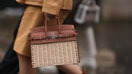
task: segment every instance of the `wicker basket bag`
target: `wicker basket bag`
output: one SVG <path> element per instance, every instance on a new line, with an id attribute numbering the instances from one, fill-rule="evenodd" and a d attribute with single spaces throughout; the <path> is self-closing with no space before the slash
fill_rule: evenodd
<path id="1" fill-rule="evenodd" d="M 79 63 L 79 56 L 77 46 L 77 34 L 75 30 L 73 25 L 61 25 L 59 19 L 57 19 L 58 25 L 52 26 L 47 26 L 47 21 L 45 18 L 45 26 L 38 27 L 34 28 L 32 28 L 29 35 L 31 46 L 32 65 L 33 69 L 35 67 L 50 66 L 57 65 L 72 64 L 76 64 Z"/>

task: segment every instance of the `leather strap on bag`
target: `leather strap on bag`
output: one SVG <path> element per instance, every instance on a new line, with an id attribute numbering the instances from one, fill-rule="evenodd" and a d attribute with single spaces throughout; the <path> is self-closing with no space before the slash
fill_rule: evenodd
<path id="1" fill-rule="evenodd" d="M 48 32 L 47 25 L 48 16 L 45 14 L 44 18 L 45 17 L 44 23 L 45 25 L 45 34 L 47 35 Z M 61 25 L 58 15 L 56 18 L 57 22 L 58 27 L 57 25 L 58 29 L 59 34 L 61 34 L 60 24 Z"/>

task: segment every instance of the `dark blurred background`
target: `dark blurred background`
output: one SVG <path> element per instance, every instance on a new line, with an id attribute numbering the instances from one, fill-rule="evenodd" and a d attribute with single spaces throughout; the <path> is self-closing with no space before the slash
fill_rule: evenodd
<path id="1" fill-rule="evenodd" d="M 1 0 L 0 5 L 0 9 L 3 9 L 7 7 L 16 7 L 14 8 L 19 7 L 21 6 L 17 3 L 16 2 L 15 0 Z"/>
<path id="2" fill-rule="evenodd" d="M 99 4 L 101 8 L 101 19 L 99 24 L 97 25 L 93 25 L 94 30 L 95 32 L 95 36 L 98 52 L 97 60 L 99 60 L 98 67 L 99 67 L 98 72 L 97 74 L 132 74 L 132 38 L 132 15 L 132 0 L 98 0 Z M 9 45 L 12 40 L 12 37 L 13 31 L 18 22 L 19 19 L 23 12 L 24 8 L 13 0 L 1 0 L 0 5 L 0 59 L 1 61 Z M 116 59 L 113 59 L 114 58 Z"/>
<path id="3" fill-rule="evenodd" d="M 19 4 L 14 0 L 1 0 L 0 5 L 0 35 L 1 33 L 0 42 L 0 58 L 2 58 L 5 53 L 5 52 L 7 49 L 12 40 L 13 35 L 13 31 L 18 22 L 19 19 L 23 12 L 23 6 L 22 6 Z"/>

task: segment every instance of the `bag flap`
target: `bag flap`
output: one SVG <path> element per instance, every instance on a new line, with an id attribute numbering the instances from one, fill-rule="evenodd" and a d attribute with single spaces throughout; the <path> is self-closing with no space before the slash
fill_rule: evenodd
<path id="1" fill-rule="evenodd" d="M 45 31 L 45 27 L 43 26 L 39 27 L 32 28 L 30 31 L 30 35 L 31 33 L 40 32 L 44 32 Z M 60 26 L 61 30 L 75 30 L 73 25 L 62 25 Z M 47 30 L 50 31 L 57 31 L 58 30 L 58 26 L 56 25 L 52 26 L 47 26 Z"/>
<path id="2" fill-rule="evenodd" d="M 40 39 L 38 40 L 43 39 L 47 39 L 56 38 L 60 38 L 73 37 L 77 36 L 77 33 L 76 33 L 73 25 L 61 25 L 61 33 L 58 32 L 57 26 L 48 26 L 48 31 L 46 35 L 45 31 L 45 27 L 39 27 L 31 29 L 30 34 L 30 35 L 29 39 L 31 40 L 33 40 L 36 39 L 34 40 L 38 39 L 36 40 Z"/>

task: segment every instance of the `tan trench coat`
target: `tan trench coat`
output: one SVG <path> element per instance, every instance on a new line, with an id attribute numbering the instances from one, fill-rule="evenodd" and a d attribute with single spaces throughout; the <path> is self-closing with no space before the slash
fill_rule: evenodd
<path id="1" fill-rule="evenodd" d="M 26 8 L 24 12 L 23 16 L 21 20 L 19 29 L 17 35 L 14 45 L 14 50 L 19 54 L 26 56 L 31 56 L 30 43 L 28 39 L 30 29 L 35 27 L 44 25 L 43 23 L 44 19 L 44 15 L 43 12 L 56 15 L 59 15 L 59 18 L 62 24 L 65 19 L 70 9 L 71 11 L 72 7 L 72 0 L 17 0 L 19 3 L 27 5 L 26 6 Z M 48 22 L 48 25 L 53 25 L 53 24 L 55 25 L 56 24 L 56 20 L 52 20 Z"/>
<path id="2" fill-rule="evenodd" d="M 42 6 L 42 12 L 50 13 L 51 14 L 58 15 L 60 11 L 60 9 L 62 9 L 71 10 L 72 8 L 72 6 L 73 2 L 72 4 L 73 0 L 15 0 L 19 3 L 22 4 L 26 4 L 38 6 Z"/>

